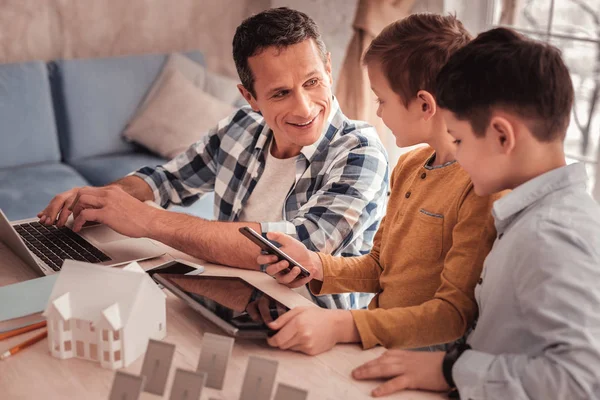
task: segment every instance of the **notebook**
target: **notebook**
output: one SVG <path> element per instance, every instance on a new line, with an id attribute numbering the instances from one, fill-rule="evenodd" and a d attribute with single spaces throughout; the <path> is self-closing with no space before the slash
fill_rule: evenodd
<path id="1" fill-rule="evenodd" d="M 14 329 L 44 320 L 40 313 L 45 309 L 58 275 L 54 274 L 6 286 L 0 287 L 0 315 L 0 333 Z"/>

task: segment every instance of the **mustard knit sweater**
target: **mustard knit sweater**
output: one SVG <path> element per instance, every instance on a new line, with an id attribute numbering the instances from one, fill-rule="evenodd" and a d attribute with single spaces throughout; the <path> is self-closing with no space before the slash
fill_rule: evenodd
<path id="1" fill-rule="evenodd" d="M 477 307 L 474 297 L 474 288 L 480 276 L 484 260 L 491 248 L 496 235 L 491 212 L 492 204 L 501 194 L 484 197 L 476 196 L 468 174 L 455 162 L 431 168 L 426 165 L 435 152 L 429 146 L 412 151 L 402 156 L 392 174 L 391 191 L 386 214 L 374 239 L 374 246 L 368 255 L 344 258 L 318 253 L 323 264 L 324 281 L 311 281 L 310 288 L 315 294 L 354 292 L 366 292 L 377 293 L 366 310 L 351 310 L 364 348 L 370 348 L 378 344 L 388 347 L 415 348 L 450 342 L 464 335 L 476 317 Z"/>

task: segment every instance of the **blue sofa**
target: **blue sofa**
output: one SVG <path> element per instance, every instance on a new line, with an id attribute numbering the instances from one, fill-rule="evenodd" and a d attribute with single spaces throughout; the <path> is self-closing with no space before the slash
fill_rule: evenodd
<path id="1" fill-rule="evenodd" d="M 0 203 L 0 207 L 11 220 L 33 217 L 47 205 L 54 195 L 74 187 L 90 185 L 97 186 L 107 184 L 142 166 L 162 164 L 165 160 L 122 138 L 121 133 L 160 71 L 166 60 L 167 55 L 143 55 L 134 56 L 79 60 L 63 60 L 49 63 L 33 62 L 0 65 Z M 174 209 L 210 219 L 213 215 L 213 195 L 206 195 L 191 207 Z M 194 52 L 185 55 L 204 65 L 202 53 Z"/>

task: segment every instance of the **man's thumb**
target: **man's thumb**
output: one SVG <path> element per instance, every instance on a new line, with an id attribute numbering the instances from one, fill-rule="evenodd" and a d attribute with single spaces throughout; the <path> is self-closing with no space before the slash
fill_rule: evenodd
<path id="1" fill-rule="evenodd" d="M 279 232 L 268 232 L 267 234 L 267 238 L 272 241 L 274 241 L 282 245 L 285 245 L 290 243 L 291 238 L 284 234 Z"/>

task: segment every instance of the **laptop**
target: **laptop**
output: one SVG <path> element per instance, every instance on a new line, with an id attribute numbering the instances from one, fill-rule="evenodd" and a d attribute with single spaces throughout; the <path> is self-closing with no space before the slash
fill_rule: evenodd
<path id="1" fill-rule="evenodd" d="M 49 275 L 59 272 L 65 259 L 70 259 L 102 265 L 113 266 L 158 257 L 165 254 L 164 250 L 152 241 L 144 238 L 131 238 L 121 235 L 105 225 L 97 224 L 85 227 L 77 234 L 67 226 L 61 228 L 41 224 L 37 218 L 28 219 L 10 222 L 0 208 L 0 239 L 38 275 Z"/>
<path id="2" fill-rule="evenodd" d="M 181 299 L 205 318 L 213 323 L 228 335 L 239 338 L 252 339 L 261 339 L 269 337 L 276 332 L 267 327 L 266 323 L 276 319 L 290 309 L 258 288 L 242 278 L 233 276 L 215 276 L 202 274 L 203 270 L 189 265 L 178 260 L 174 260 L 146 271 L 155 281 Z"/>

